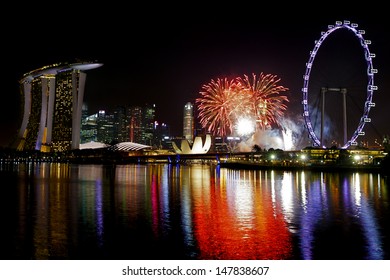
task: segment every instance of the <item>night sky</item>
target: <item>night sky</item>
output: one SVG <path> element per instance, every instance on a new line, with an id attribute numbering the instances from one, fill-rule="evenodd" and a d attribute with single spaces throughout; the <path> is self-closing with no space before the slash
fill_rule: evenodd
<path id="1" fill-rule="evenodd" d="M 128 10 L 124 6 L 103 14 L 103 6 L 97 12 L 86 9 L 79 13 L 74 12 L 69 15 L 54 13 L 48 18 L 37 19 L 38 13 L 29 13 L 28 9 L 8 22 L 3 23 L 2 94 L 0 125 L 1 129 L 0 146 L 7 145 L 19 128 L 20 106 L 18 81 L 25 73 L 43 66 L 63 62 L 73 63 L 78 60 L 103 62 L 103 67 L 87 71 L 85 99 L 91 114 L 103 108 L 111 113 L 117 105 L 135 105 L 156 104 L 156 119 L 171 126 L 171 134 L 181 136 L 183 108 L 187 101 L 195 102 L 203 85 L 214 79 L 264 73 L 276 74 L 281 80 L 280 84 L 289 88 L 287 117 L 301 126 L 303 76 L 310 52 L 326 27 L 338 21 L 348 20 L 359 25 L 359 29 L 365 29 L 364 38 L 372 41 L 369 50 L 377 55 L 372 62 L 379 72 L 375 76 L 375 84 L 379 88 L 374 94 L 373 101 L 377 106 L 370 111 L 372 122 L 365 127 L 367 141 L 372 141 L 390 133 L 389 118 L 389 31 L 381 18 L 376 17 L 375 13 L 333 12 L 303 11 L 297 14 L 280 14 L 273 10 L 261 11 L 250 6 L 237 7 L 233 6 L 226 10 L 191 9 L 176 7 L 179 11 L 162 12 L 157 8 L 151 11 L 146 8 Z M 366 70 L 362 64 L 363 52 L 352 32 L 341 33 L 329 37 L 320 50 L 324 53 L 313 63 L 322 70 L 313 70 L 312 84 L 323 86 L 347 86 L 352 92 L 357 90 Z M 330 69 L 345 69 L 347 82 L 339 80 L 343 74 L 329 75 Z M 351 57 L 345 63 L 342 48 Z M 355 71 L 363 73 L 363 76 L 348 74 Z M 356 104 L 362 102 L 356 97 Z"/>

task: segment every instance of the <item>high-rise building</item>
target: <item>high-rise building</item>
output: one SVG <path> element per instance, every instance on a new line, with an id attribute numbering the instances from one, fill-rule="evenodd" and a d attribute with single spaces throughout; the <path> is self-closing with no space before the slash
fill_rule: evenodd
<path id="1" fill-rule="evenodd" d="M 97 141 L 102 143 L 111 144 L 115 139 L 115 131 L 114 118 L 114 114 L 109 114 L 104 110 L 99 110 L 97 120 Z"/>
<path id="2" fill-rule="evenodd" d="M 80 144 L 84 144 L 90 142 L 96 142 L 97 140 L 97 122 L 98 114 L 96 113 L 92 115 L 89 115 L 88 108 L 87 104 L 84 103 L 82 109 L 81 132 L 80 130 Z"/>
<path id="3" fill-rule="evenodd" d="M 194 118 L 193 105 L 191 102 L 187 102 L 184 107 L 183 122 L 183 133 L 184 139 L 188 140 L 191 144 L 193 142 L 194 132 Z"/>
<path id="4" fill-rule="evenodd" d="M 120 142 L 128 142 L 130 138 L 129 133 L 129 127 L 127 115 L 127 111 L 125 106 L 117 106 L 115 110 L 114 111 L 114 141 L 119 143 Z"/>
<path id="5" fill-rule="evenodd" d="M 127 121 L 129 125 L 129 138 L 130 142 L 139 143 L 143 142 L 142 141 L 142 133 L 143 129 L 142 128 L 142 122 L 143 108 L 139 106 L 135 106 L 128 108 L 127 116 L 128 120 Z"/>
<path id="6" fill-rule="evenodd" d="M 154 139 L 153 143 L 156 148 L 163 149 L 172 149 L 171 141 L 170 136 L 170 131 L 169 126 L 165 123 L 160 123 L 157 121 L 155 121 L 154 134 Z"/>
<path id="7" fill-rule="evenodd" d="M 101 63 L 82 62 L 71 64 L 56 64 L 42 67 L 25 74 L 19 82 L 23 101 L 22 108 L 23 116 L 16 143 L 16 150 L 36 150 L 44 152 L 57 151 L 65 151 L 73 149 L 78 149 L 80 144 L 80 131 L 82 110 L 86 75 L 85 71 L 96 68 L 101 67 Z"/>
<path id="8" fill-rule="evenodd" d="M 142 140 L 141 144 L 153 146 L 154 137 L 155 117 L 155 110 L 156 112 L 155 104 L 149 105 L 151 104 L 146 104 L 144 108 L 142 119 L 142 128 L 143 126 L 142 135 Z"/>

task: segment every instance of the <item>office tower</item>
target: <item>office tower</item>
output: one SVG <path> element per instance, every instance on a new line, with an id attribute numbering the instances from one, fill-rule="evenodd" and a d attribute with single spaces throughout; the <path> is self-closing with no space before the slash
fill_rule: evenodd
<path id="1" fill-rule="evenodd" d="M 162 149 L 171 149 L 172 147 L 171 142 L 170 131 L 169 126 L 165 123 L 160 123 L 157 121 L 155 121 L 154 134 L 154 144 L 157 148 Z"/>
<path id="2" fill-rule="evenodd" d="M 128 142 L 129 140 L 129 125 L 127 115 L 127 111 L 125 106 L 117 106 L 115 110 L 114 111 L 114 142 Z"/>
<path id="3" fill-rule="evenodd" d="M 97 140 L 97 118 L 98 114 L 96 113 L 92 115 L 89 115 L 88 108 L 87 104 L 84 104 L 82 108 L 82 118 L 81 123 L 80 140 L 80 144 L 82 144 L 90 142 L 96 142 Z"/>
<path id="4" fill-rule="evenodd" d="M 187 102 L 184 107 L 183 122 L 183 133 L 184 139 L 188 140 L 191 144 L 193 142 L 194 132 L 194 120 L 193 105 L 191 102 Z"/>
<path id="5" fill-rule="evenodd" d="M 101 67 L 101 63 L 82 62 L 73 64 L 61 63 L 42 67 L 25 74 L 19 82 L 23 101 L 22 108 L 23 119 L 17 136 L 16 149 L 21 151 L 34 150 L 45 152 L 65 151 L 73 149 L 78 149 L 80 144 L 80 131 L 82 110 L 86 75 L 85 71 L 96 68 Z"/>
<path id="6" fill-rule="evenodd" d="M 144 108 L 142 122 L 143 129 L 142 132 L 142 140 L 141 144 L 152 146 L 154 141 L 154 137 L 155 117 L 155 104 L 149 105 L 151 104 L 146 104 Z"/>
<path id="7" fill-rule="evenodd" d="M 114 118 L 114 114 L 107 114 L 105 110 L 99 110 L 97 118 L 97 141 L 103 143 L 110 144 L 114 141 L 115 133 Z"/>
<path id="8" fill-rule="evenodd" d="M 142 107 L 138 106 L 134 106 L 127 109 L 128 111 L 127 115 L 129 126 L 129 138 L 130 142 L 139 143 L 143 142 L 142 141 L 142 119 L 143 111 Z"/>

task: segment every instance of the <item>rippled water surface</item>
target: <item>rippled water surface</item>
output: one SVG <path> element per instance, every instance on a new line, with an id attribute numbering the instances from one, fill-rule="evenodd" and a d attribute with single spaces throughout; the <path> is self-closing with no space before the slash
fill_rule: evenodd
<path id="1" fill-rule="evenodd" d="M 389 180 L 381 175 L 369 173 L 330 173 L 299 171 L 232 170 L 213 165 L 173 165 L 165 164 L 104 166 L 45 163 L 33 164 L 0 165 L 0 179 L 1 259 L 192 259 L 347 259 L 390 259 L 390 231 Z"/>

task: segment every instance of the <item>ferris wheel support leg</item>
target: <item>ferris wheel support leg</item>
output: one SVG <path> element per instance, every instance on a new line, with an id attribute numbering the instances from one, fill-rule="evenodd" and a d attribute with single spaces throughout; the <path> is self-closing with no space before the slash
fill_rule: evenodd
<path id="1" fill-rule="evenodd" d="M 328 89 L 324 88 L 325 87 L 321 88 L 321 123 L 320 140 L 320 146 L 323 147 L 324 143 L 323 144 L 324 140 L 323 136 L 324 132 L 324 123 L 325 105 L 325 94 L 327 90 Z"/>
<path id="2" fill-rule="evenodd" d="M 344 88 L 343 88 L 340 90 L 343 96 L 343 120 L 344 138 L 344 143 L 347 143 L 348 139 L 347 134 L 347 117 L 346 100 L 346 96 L 347 90 Z"/>

